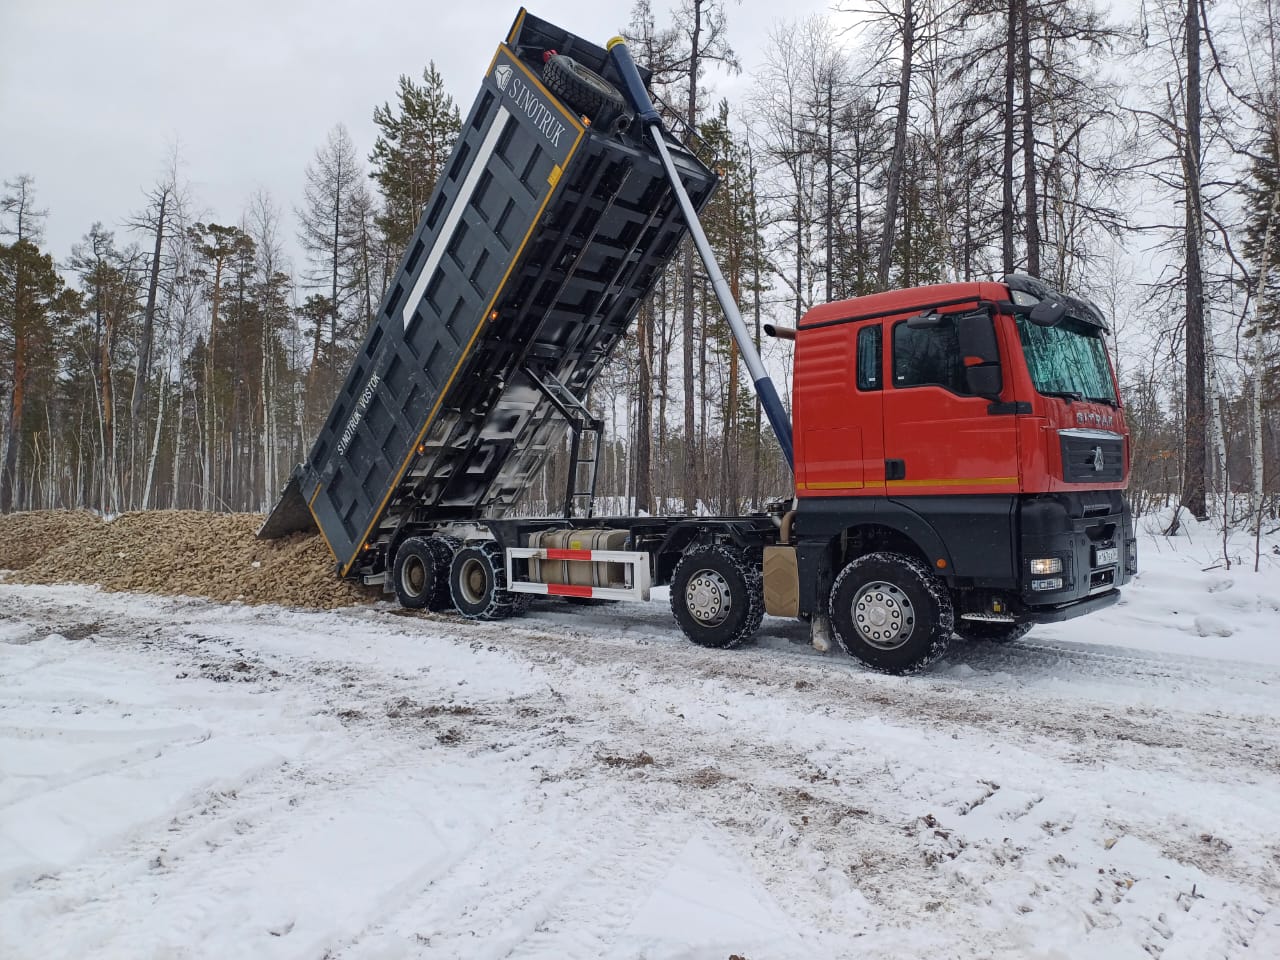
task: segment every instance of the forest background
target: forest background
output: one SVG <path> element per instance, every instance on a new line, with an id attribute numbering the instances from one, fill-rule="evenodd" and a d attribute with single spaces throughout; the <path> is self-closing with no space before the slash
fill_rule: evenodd
<path id="1" fill-rule="evenodd" d="M 1280 0 L 1145 0 L 1122 19 L 1092 0 L 849 0 L 826 15 L 773 22 L 759 62 L 742 63 L 733 47 L 736 6 L 719 0 L 682 0 L 669 10 L 638 0 L 619 27 L 653 77 L 669 118 L 724 177 L 703 222 L 750 325 L 792 324 L 812 305 L 892 288 L 1027 272 L 1096 302 L 1112 322 L 1112 348 L 1132 436 L 1132 500 L 1137 513 L 1174 501 L 1201 517 L 1220 509 L 1227 526 L 1278 516 L 1276 371 L 1280 353 Z M 48 249 L 39 170 L 9 170 L 0 154 L 0 511 L 49 508 L 265 510 L 310 444 L 370 323 L 453 144 L 474 76 L 446 76 L 429 60 L 370 106 L 376 137 L 356 144 L 341 115 L 298 177 L 294 196 L 255 191 L 239 209 L 209 210 L 186 176 L 182 150 L 138 158 L 139 203 L 106 221 L 88 223 L 70 249 Z M 706 277 L 689 249 L 668 270 L 588 401 L 608 426 L 598 492 L 623 510 L 739 512 L 790 491 L 790 477 L 760 415 Z M 564 457 L 552 458 L 523 508 L 542 512 L 563 483 Z M 787 400 L 791 344 L 765 339 L 762 348 Z M 92 178 L 92 144 L 86 145 L 85 176 Z"/>

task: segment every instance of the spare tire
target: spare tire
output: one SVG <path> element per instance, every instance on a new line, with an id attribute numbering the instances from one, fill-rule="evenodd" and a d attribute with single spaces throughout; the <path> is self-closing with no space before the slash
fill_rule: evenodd
<path id="1" fill-rule="evenodd" d="M 590 118 L 598 125 L 614 120 L 626 111 L 626 103 L 622 95 L 610 82 L 567 55 L 557 54 L 546 59 L 542 73 L 542 81 L 553 94 L 576 111 Z"/>

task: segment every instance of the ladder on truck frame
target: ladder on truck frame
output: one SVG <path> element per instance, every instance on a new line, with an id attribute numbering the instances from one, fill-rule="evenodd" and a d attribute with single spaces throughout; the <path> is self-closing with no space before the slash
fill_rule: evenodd
<path id="1" fill-rule="evenodd" d="M 576 515 L 586 518 L 593 516 L 603 421 L 593 416 L 583 403 L 552 373 L 537 374 L 526 364 L 522 371 L 568 423 L 571 431 L 571 446 L 564 509 L 565 518 L 570 518 Z"/>

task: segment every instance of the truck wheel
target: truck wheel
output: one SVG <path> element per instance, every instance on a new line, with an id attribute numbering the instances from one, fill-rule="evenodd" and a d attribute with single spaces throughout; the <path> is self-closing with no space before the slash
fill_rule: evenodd
<path id="1" fill-rule="evenodd" d="M 608 81 L 569 56 L 557 54 L 547 59 L 542 72 L 542 80 L 549 90 L 575 110 L 597 121 L 606 113 L 615 114 L 626 110 L 626 104 L 620 92 Z"/>
<path id="2" fill-rule="evenodd" d="M 686 550 L 674 569 L 670 589 L 670 605 L 676 620 L 687 637 L 698 646 L 723 649 L 738 646 L 754 634 L 761 622 L 764 613 L 762 570 L 739 550 L 722 545 L 699 545 Z"/>
<path id="3" fill-rule="evenodd" d="M 396 552 L 393 568 L 393 585 L 398 600 L 404 608 L 440 610 L 450 606 L 449 571 L 454 549 L 444 538 L 410 537 L 401 543 Z"/>
<path id="4" fill-rule="evenodd" d="M 900 674 L 917 671 L 943 655 L 951 639 L 954 622 L 953 606 L 944 584 L 920 561 L 902 554 L 879 552 L 858 557 L 846 565 L 832 586 L 829 606 L 831 621 L 838 642 L 847 653 L 882 673 Z"/>
<path id="5" fill-rule="evenodd" d="M 496 620 L 506 618 L 514 612 L 515 596 L 505 589 L 506 581 L 502 552 L 494 540 L 465 546 L 455 554 L 450 568 L 449 585 L 454 605 L 465 618 L 482 620 Z"/>
<path id="6" fill-rule="evenodd" d="M 1028 633 L 1034 624 L 965 620 L 961 619 L 956 622 L 955 631 L 956 635 L 967 641 L 983 641 L 1001 643 L 1008 643 L 1016 641 Z"/>

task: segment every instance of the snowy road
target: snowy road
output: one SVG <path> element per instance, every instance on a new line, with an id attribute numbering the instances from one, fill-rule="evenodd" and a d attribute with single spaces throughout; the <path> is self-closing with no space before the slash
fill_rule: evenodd
<path id="1" fill-rule="evenodd" d="M 1265 646 L 1218 648 L 1215 658 L 1160 651 L 1149 602 L 1037 632 L 1011 647 L 960 644 L 926 676 L 898 679 L 869 674 L 842 656 L 814 654 L 797 624 L 767 618 L 757 645 L 733 653 L 700 651 L 680 637 L 662 603 L 591 608 L 535 607 L 528 618 L 491 625 L 400 613 L 386 606 L 320 613 L 0 584 L 0 957 L 593 958 L 1064 957 L 1280 957 L 1280 665 Z M 1202 635 L 1217 623 L 1199 603 L 1178 636 Z M 1240 615 L 1275 624 L 1268 600 L 1251 595 Z"/>

